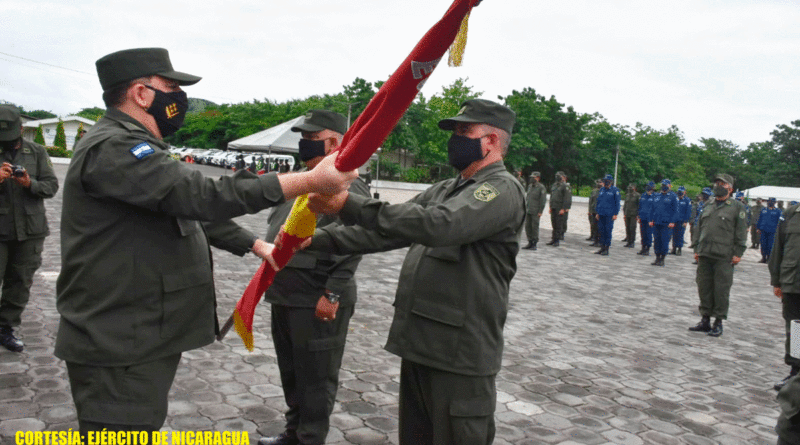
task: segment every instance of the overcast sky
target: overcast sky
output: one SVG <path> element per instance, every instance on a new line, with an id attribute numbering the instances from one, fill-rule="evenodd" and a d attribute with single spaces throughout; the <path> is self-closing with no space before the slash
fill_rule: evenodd
<path id="1" fill-rule="evenodd" d="M 460 77 L 489 100 L 530 86 L 546 98 L 552 96 L 581 113 L 601 113 L 612 123 L 632 126 L 639 122 L 662 131 L 676 124 L 691 144 L 703 136 L 729 140 L 744 148 L 750 143 L 768 140 L 775 126 L 800 119 L 800 6 L 796 0 L 672 0 L 668 1 L 588 0 L 485 0 L 471 15 L 469 37 L 463 67 L 451 68 L 442 63 L 422 90 L 429 97 Z M 4 0 L 0 3 L 3 43 L 0 47 L 0 100 L 64 115 L 92 106 L 103 107 L 94 63 L 99 57 L 121 49 L 156 46 L 168 48 L 175 69 L 204 77 L 200 84 L 186 88 L 188 95 L 225 104 L 267 99 L 279 101 L 341 91 L 358 76 L 369 81 L 386 80 L 422 36 L 445 12 L 452 0 L 230 0 L 222 2 L 171 0 L 110 0 L 32 1 Z"/>

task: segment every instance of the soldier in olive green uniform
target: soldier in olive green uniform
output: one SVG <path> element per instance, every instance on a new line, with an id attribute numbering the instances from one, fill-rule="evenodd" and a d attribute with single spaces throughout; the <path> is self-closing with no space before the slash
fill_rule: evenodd
<path id="1" fill-rule="evenodd" d="M 800 377 L 792 377 L 784 384 L 777 395 L 777 399 L 780 409 L 780 413 L 775 430 L 779 438 L 776 445 L 795 445 L 800 444 L 800 412 Z"/>
<path id="2" fill-rule="evenodd" d="M 228 220 L 233 217 L 256 212 L 312 190 L 335 194 L 356 177 L 356 172 L 337 174 L 330 158 L 312 172 L 280 176 L 269 174 L 260 177 L 245 171 L 213 180 L 171 158 L 163 138 L 180 128 L 189 103 L 179 85 L 194 85 L 201 78 L 173 70 L 166 49 L 146 48 L 119 51 L 97 60 L 97 69 L 108 110 L 76 146 L 64 185 L 61 230 L 62 270 L 57 282 L 57 308 L 61 316 L 54 354 L 66 362 L 81 433 L 98 429 L 156 431 L 163 425 L 167 411 L 167 398 L 182 352 L 209 344 L 214 340 L 216 324 L 215 297 L 209 243 L 243 255 L 249 248 L 265 259 L 271 251 L 268 245 Z"/>
<path id="3" fill-rule="evenodd" d="M 703 319 L 689 331 L 706 332 L 711 336 L 718 337 L 723 333 L 722 320 L 726 319 L 729 305 L 729 296 L 733 278 L 734 267 L 740 260 L 746 249 L 747 225 L 745 208 L 742 203 L 730 198 L 734 187 L 731 175 L 721 174 L 714 177 L 715 185 L 713 191 L 715 199 L 705 204 L 697 228 L 697 241 L 694 246 L 695 258 L 698 262 L 696 279 L 700 301 L 699 311 Z M 712 315 L 715 319 L 714 325 L 709 324 Z"/>
<path id="4" fill-rule="evenodd" d="M 761 215 L 761 211 L 763 210 L 762 200 L 759 198 L 757 198 L 755 203 L 750 209 L 750 221 L 751 225 L 750 229 L 751 235 L 751 244 L 750 248 L 755 249 L 760 248 L 760 240 L 761 236 L 758 230 L 758 222 Z"/>
<path id="5" fill-rule="evenodd" d="M 777 391 L 792 377 L 800 372 L 800 358 L 790 356 L 790 321 L 800 319 L 800 215 L 800 206 L 795 205 L 788 208 L 784 215 L 784 220 L 779 223 L 768 265 L 771 278 L 771 284 L 774 288 L 774 293 L 782 302 L 782 314 L 785 321 L 786 331 L 785 353 L 784 358 L 785 363 L 791 367 L 789 376 L 774 386 Z"/>
<path id="6" fill-rule="evenodd" d="M 528 244 L 525 249 L 536 250 L 539 237 L 539 224 L 541 216 L 546 205 L 547 195 L 545 187 L 541 182 L 540 172 L 536 171 L 530 175 L 530 182 L 528 186 L 526 199 L 527 213 L 525 225 L 525 233 L 528 240 Z"/>
<path id="7" fill-rule="evenodd" d="M 34 274 L 41 264 L 41 256 L 45 237 L 50 235 L 43 200 L 54 196 L 58 189 L 58 182 L 45 148 L 37 144 L 22 139 L 21 132 L 22 125 L 19 110 L 12 105 L 0 105 L 0 190 L 0 279 L 2 283 L 2 295 L 0 299 L 0 344 L 13 352 L 22 352 L 24 345 L 14 334 L 13 328 L 21 324 L 21 315 L 27 304 Z"/>
<path id="8" fill-rule="evenodd" d="M 326 252 L 297 251 L 285 268 L 278 272 L 264 296 L 265 303 L 271 304 L 271 326 L 285 400 L 289 409 L 286 414 L 286 429 L 280 436 L 260 439 L 259 445 L 323 444 L 329 431 L 329 417 L 333 409 L 338 386 L 338 380 L 350 318 L 353 314 L 357 291 L 354 274 L 361 259 L 360 255 L 338 256 Z M 290 129 L 303 134 L 299 148 L 300 159 L 312 170 L 328 154 L 338 148 L 347 129 L 346 116 L 326 110 L 309 110 L 301 124 Z M 266 240 L 275 239 L 290 213 L 295 200 L 289 200 L 274 209 L 269 216 Z M 314 316 L 318 299 L 328 291 L 339 296 L 339 309 L 333 321 L 323 321 Z M 369 197 L 369 189 L 363 180 L 357 179 L 350 186 L 349 193 Z M 333 227 L 340 224 L 336 216 L 318 215 L 316 227 Z"/>
<path id="9" fill-rule="evenodd" d="M 588 207 L 588 212 L 590 227 L 590 236 L 585 240 L 594 242 L 590 246 L 599 246 L 599 234 L 597 220 L 597 214 L 596 210 L 597 200 L 600 192 L 600 188 L 603 186 L 602 181 L 598 180 L 597 179 L 590 195 Z"/>
<path id="10" fill-rule="evenodd" d="M 556 180 L 552 187 L 550 198 L 550 209 L 552 232 L 552 240 L 546 244 L 558 247 L 561 239 L 562 241 L 566 227 L 566 222 L 567 214 L 571 206 L 571 191 L 566 182 L 566 175 L 561 171 L 556 172 Z"/>
<path id="11" fill-rule="evenodd" d="M 623 247 L 633 248 L 635 243 L 638 224 L 638 220 L 637 222 L 639 202 L 642 195 L 636 191 L 636 185 L 632 183 L 627 187 L 623 210 L 627 237 L 624 241 L 628 243 Z"/>
<path id="12" fill-rule="evenodd" d="M 315 234 L 311 248 L 333 251 L 339 254 L 377 252 L 411 246 L 401 269 L 394 306 L 395 313 L 385 349 L 402 357 L 400 383 L 399 444 L 491 444 L 495 433 L 494 416 L 496 401 L 495 377 L 501 366 L 504 324 L 508 307 L 509 284 L 516 271 L 515 257 L 519 249 L 518 235 L 522 229 L 526 212 L 524 190 L 502 164 L 515 118 L 513 111 L 491 101 L 476 99 L 465 102 L 457 117 L 439 121 L 440 128 L 454 131 L 448 145 L 449 161 L 462 172 L 457 178 L 435 184 L 407 203 L 394 205 L 354 195 L 343 195 L 312 202 L 312 211 L 338 212 L 343 221 L 357 223 L 360 227 L 322 228 Z"/>

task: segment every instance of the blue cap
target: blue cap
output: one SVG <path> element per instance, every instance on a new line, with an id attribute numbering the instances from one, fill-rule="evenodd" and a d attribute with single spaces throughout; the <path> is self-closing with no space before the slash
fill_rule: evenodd
<path id="1" fill-rule="evenodd" d="M 654 187 L 654 185 L 655 185 L 653 181 L 649 181 L 647 185 L 649 187 Z"/>
<path id="2" fill-rule="evenodd" d="M 708 187 L 705 187 L 704 189 L 703 187 L 702 194 L 708 195 L 706 196 L 710 196 L 713 194 L 712 190 Z"/>
<path id="3" fill-rule="evenodd" d="M 768 200 L 768 202 L 776 202 L 776 198 L 772 197 L 771 196 Z"/>
<path id="4" fill-rule="evenodd" d="M 684 186 L 680 186 L 678 189 L 678 192 L 685 192 L 686 190 Z"/>
<path id="5" fill-rule="evenodd" d="M 607 174 L 604 178 L 604 181 L 613 181 L 613 176 L 611 174 Z"/>
<path id="6" fill-rule="evenodd" d="M 736 198 L 740 198 L 744 197 L 744 193 L 740 191 L 738 192 L 737 192 L 735 196 Z"/>
<path id="7" fill-rule="evenodd" d="M 661 183 L 663 185 L 671 185 L 671 181 L 668 179 L 663 179 Z"/>
<path id="8" fill-rule="evenodd" d="M 790 205 L 797 205 L 798 203 L 798 201 L 792 201 L 791 200 Z"/>

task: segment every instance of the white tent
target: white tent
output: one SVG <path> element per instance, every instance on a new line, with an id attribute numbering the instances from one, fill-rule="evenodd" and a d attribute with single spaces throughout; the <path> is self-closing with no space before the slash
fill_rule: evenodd
<path id="1" fill-rule="evenodd" d="M 800 188 L 790 187 L 766 186 L 759 186 L 742 191 L 748 199 L 754 200 L 758 198 L 765 200 L 769 198 L 774 198 L 779 201 L 786 201 L 787 203 L 793 201 L 800 201 Z"/>
<path id="2" fill-rule="evenodd" d="M 296 118 L 262 131 L 230 142 L 228 145 L 228 150 L 288 153 L 299 153 L 298 144 L 301 137 L 300 133 L 291 131 L 292 127 L 299 124 L 304 120 L 304 116 L 299 116 Z"/>

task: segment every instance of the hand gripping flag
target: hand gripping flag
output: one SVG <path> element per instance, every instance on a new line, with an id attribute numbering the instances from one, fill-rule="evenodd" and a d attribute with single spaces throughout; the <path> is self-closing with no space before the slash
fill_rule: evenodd
<path id="1" fill-rule="evenodd" d="M 449 47 L 450 49 L 450 66 L 459 66 L 466 42 L 467 21 L 470 11 L 482 0 L 454 0 L 442 19 L 427 32 L 400 66 L 380 89 L 344 136 L 335 165 L 340 172 L 352 170 L 364 164 L 386 138 L 410 105 Z M 248 350 L 253 351 L 252 327 L 255 309 L 261 297 L 271 284 L 277 271 L 283 268 L 303 241 L 312 236 L 316 226 L 316 215 L 307 208 L 307 195 L 296 200 L 273 252 L 274 266 L 265 261 L 250 281 L 233 314 L 217 336 L 220 341 L 233 324 Z"/>

